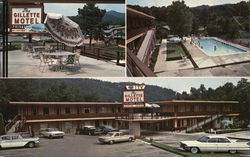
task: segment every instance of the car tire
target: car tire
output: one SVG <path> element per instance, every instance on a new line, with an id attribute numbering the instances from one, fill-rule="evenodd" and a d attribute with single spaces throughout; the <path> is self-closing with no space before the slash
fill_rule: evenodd
<path id="1" fill-rule="evenodd" d="M 31 148 L 35 147 L 35 143 L 33 142 L 29 142 L 27 146 L 30 148 Z"/>
<path id="2" fill-rule="evenodd" d="M 61 136 L 61 138 L 64 138 L 64 136 Z"/>
<path id="3" fill-rule="evenodd" d="M 132 142 L 133 140 L 134 139 L 130 137 L 129 140 L 129 142 Z"/>
<path id="4" fill-rule="evenodd" d="M 52 135 L 49 135 L 49 139 L 52 139 L 53 138 Z"/>
<path id="5" fill-rule="evenodd" d="M 113 143 L 114 145 L 114 141 L 112 140 L 108 143 L 112 145 Z"/>
<path id="6" fill-rule="evenodd" d="M 229 150 L 229 153 L 232 154 L 236 154 L 238 152 L 235 150 Z"/>
<path id="7" fill-rule="evenodd" d="M 76 131 L 76 135 L 79 135 L 80 133 L 80 131 Z"/>
<path id="8" fill-rule="evenodd" d="M 196 154 L 199 152 L 199 148 L 195 147 L 193 147 L 190 149 L 191 153 Z"/>
<path id="9" fill-rule="evenodd" d="M 92 135 L 89 131 L 88 135 L 91 136 Z"/>

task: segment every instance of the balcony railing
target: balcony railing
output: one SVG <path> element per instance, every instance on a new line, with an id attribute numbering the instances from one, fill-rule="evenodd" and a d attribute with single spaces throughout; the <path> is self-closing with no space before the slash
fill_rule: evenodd
<path id="1" fill-rule="evenodd" d="M 117 115 L 114 113 L 97 113 L 99 114 L 94 113 L 90 113 L 88 114 L 73 114 L 57 115 L 26 115 L 26 120 L 35 120 L 52 119 L 64 119 L 81 118 L 90 118 L 107 117 L 114 117 Z"/>
<path id="2" fill-rule="evenodd" d="M 209 116 L 221 114 L 223 115 L 232 114 L 238 114 L 238 112 L 230 111 L 226 112 L 164 112 L 146 113 L 124 113 L 118 114 L 116 115 L 116 119 L 121 120 L 160 120 L 173 119 L 177 117 L 197 116 Z"/>

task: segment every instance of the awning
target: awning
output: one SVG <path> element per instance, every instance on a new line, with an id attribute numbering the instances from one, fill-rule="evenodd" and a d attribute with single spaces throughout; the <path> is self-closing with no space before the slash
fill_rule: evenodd
<path id="1" fill-rule="evenodd" d="M 53 38 L 59 42 L 63 43 L 68 46 L 74 47 L 77 46 L 81 46 L 83 43 L 84 37 L 80 28 L 78 24 L 74 22 L 65 16 L 61 14 L 48 13 L 46 18 L 44 22 L 47 29 Z"/>
<path id="2" fill-rule="evenodd" d="M 148 108 L 158 108 L 161 107 L 157 104 L 150 104 L 146 103 L 145 106 Z"/>
<path id="3" fill-rule="evenodd" d="M 25 27 L 25 30 L 28 32 L 46 32 L 47 30 L 44 24 L 32 24 L 30 25 Z"/>

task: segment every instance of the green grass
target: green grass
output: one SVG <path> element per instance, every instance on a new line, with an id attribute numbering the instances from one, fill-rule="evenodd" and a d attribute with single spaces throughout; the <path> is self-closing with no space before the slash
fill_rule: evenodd
<path id="1" fill-rule="evenodd" d="M 246 32 L 240 32 L 239 37 L 240 38 L 250 38 L 250 33 Z"/>
<path id="2" fill-rule="evenodd" d="M 140 139 L 142 140 L 151 144 L 151 145 L 167 151 L 170 152 L 174 153 L 175 154 L 181 155 L 185 157 L 240 157 L 240 155 L 238 154 L 220 153 L 205 153 L 193 154 L 189 152 L 179 149 L 178 148 L 163 144 L 153 141 L 152 141 L 145 139 Z"/>
<path id="3" fill-rule="evenodd" d="M 167 61 L 172 60 L 177 60 L 182 59 L 182 56 L 186 56 L 186 53 L 185 53 L 183 48 L 180 43 L 168 43 L 167 46 Z"/>

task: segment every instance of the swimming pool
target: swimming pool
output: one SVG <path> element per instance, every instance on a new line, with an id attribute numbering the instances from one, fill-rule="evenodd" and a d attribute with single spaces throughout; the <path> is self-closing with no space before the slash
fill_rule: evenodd
<path id="1" fill-rule="evenodd" d="M 246 136 L 250 136 L 250 132 L 249 133 L 245 133 L 242 135 Z"/>
<path id="2" fill-rule="evenodd" d="M 231 54 L 247 52 L 247 51 L 236 47 L 222 42 L 215 39 L 208 38 L 210 39 L 196 39 L 194 40 L 195 44 L 201 48 L 207 55 L 213 56 L 222 55 Z"/>

